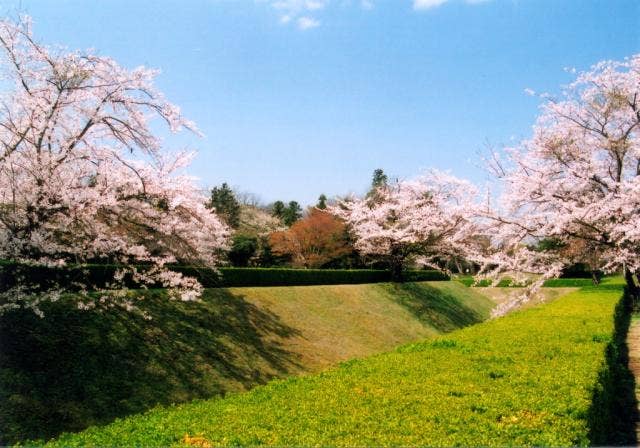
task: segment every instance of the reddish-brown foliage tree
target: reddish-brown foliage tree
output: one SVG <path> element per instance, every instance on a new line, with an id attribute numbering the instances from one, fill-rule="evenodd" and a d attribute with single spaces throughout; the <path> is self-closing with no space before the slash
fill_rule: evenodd
<path id="1" fill-rule="evenodd" d="M 347 234 L 344 222 L 340 219 L 325 211 L 313 208 L 305 218 L 296 222 L 286 231 L 275 232 L 270 235 L 269 240 L 273 254 L 277 256 L 290 256 L 292 265 L 299 267 L 318 268 L 335 259 L 350 253 L 352 249 L 347 240 Z"/>

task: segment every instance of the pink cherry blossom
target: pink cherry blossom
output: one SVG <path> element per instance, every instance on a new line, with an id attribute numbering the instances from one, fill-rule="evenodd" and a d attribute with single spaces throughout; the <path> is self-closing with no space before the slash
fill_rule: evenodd
<path id="1" fill-rule="evenodd" d="M 548 99 L 542 106 L 542 111 L 533 129 L 533 137 L 508 150 L 506 163 L 496 158 L 493 167 L 504 183 L 504 193 L 498 208 L 490 218 L 492 228 L 487 230 L 500 250 L 495 253 L 494 262 L 507 269 L 539 273 L 546 277 L 557 276 L 567 264 L 581 260 L 565 248 L 580 244 L 582 258 L 588 257 L 595 266 L 607 272 L 624 271 L 630 288 L 636 291 L 632 275 L 640 272 L 640 54 L 620 62 L 606 61 L 598 63 L 566 87 L 559 99 Z M 543 238 L 555 240 L 563 250 L 536 251 L 530 247 Z"/>
<path id="2" fill-rule="evenodd" d="M 124 265 L 123 270 L 112 280 L 111 289 L 121 288 L 126 271 L 141 285 L 160 284 L 168 287 L 174 296 L 189 300 L 196 298 L 201 288 L 197 281 L 169 270 L 166 265 L 175 262 L 214 266 L 227 243 L 228 228 L 203 205 L 206 201 L 193 180 L 182 173 L 194 155 L 189 153 L 169 154 L 162 149 L 160 140 L 151 132 L 150 121 L 158 117 L 174 132 L 184 129 L 196 131 L 194 124 L 183 118 L 178 108 L 167 101 L 152 85 L 157 72 L 141 67 L 128 71 L 111 59 L 88 52 L 72 52 L 48 47 L 35 42 L 28 17 L 18 23 L 0 20 L 0 48 L 4 92 L 0 98 L 0 259 L 35 265 L 57 265 L 106 262 Z M 23 284 L 8 290 L 0 289 L 0 311 L 19 306 L 36 308 L 39 301 L 56 298 L 67 285 L 36 294 L 27 285 Z M 85 292 L 82 307 L 94 307 L 95 301 Z M 134 268 L 138 264 L 146 264 L 148 269 Z"/>
<path id="3" fill-rule="evenodd" d="M 416 179 L 383 186 L 364 198 L 351 197 L 330 208 L 331 212 L 344 219 L 355 238 L 355 246 L 362 254 L 383 258 L 392 265 L 396 279 L 400 277 L 401 270 L 406 260 L 413 256 L 415 261 L 433 266 L 436 258 L 463 254 L 467 252 L 467 248 L 474 243 L 471 238 L 475 224 L 470 219 L 476 207 L 475 203 L 476 189 L 470 184 L 445 173 L 433 170 Z"/>

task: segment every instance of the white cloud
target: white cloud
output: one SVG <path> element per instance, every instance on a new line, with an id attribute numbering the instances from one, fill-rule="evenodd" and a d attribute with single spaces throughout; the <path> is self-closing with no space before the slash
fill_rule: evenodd
<path id="1" fill-rule="evenodd" d="M 306 30 L 318 27 L 321 23 L 319 21 L 311 17 L 304 16 L 297 19 L 297 25 L 300 30 Z"/>
<path id="2" fill-rule="evenodd" d="M 307 11 L 315 11 L 324 9 L 329 2 L 329 0 L 278 0 L 270 2 L 271 6 L 275 9 L 288 13 L 297 14 Z"/>
<path id="3" fill-rule="evenodd" d="M 255 0 L 259 3 L 266 3 L 279 12 L 279 22 L 284 25 L 288 24 L 295 21 L 299 29 L 304 30 L 316 27 L 320 25 L 320 21 L 311 15 L 323 10 L 331 0 Z"/>
<path id="4" fill-rule="evenodd" d="M 416 10 L 426 10 L 428 9 L 437 7 L 447 2 L 449 0 L 414 0 L 413 3 L 413 8 Z"/>
<path id="5" fill-rule="evenodd" d="M 267 5 L 277 11 L 279 23 L 283 25 L 294 24 L 301 30 L 306 30 L 320 26 L 321 22 L 318 17 L 322 15 L 325 9 L 338 9 L 352 7 L 358 7 L 363 10 L 370 10 L 374 8 L 376 0 L 268 0 L 253 0 L 257 3 Z M 439 7 L 452 0 L 412 0 L 413 9 L 417 11 L 423 11 Z M 491 0 L 453 0 L 460 3 L 465 3 L 469 5 L 475 5 L 493 1 Z"/>
<path id="6" fill-rule="evenodd" d="M 361 0 L 360 5 L 362 9 L 366 10 L 370 10 L 374 8 L 374 4 L 372 0 Z"/>
<path id="7" fill-rule="evenodd" d="M 323 1 L 313 0 L 309 0 L 305 2 L 306 9 L 311 11 L 323 9 L 325 6 L 325 2 Z"/>
<path id="8" fill-rule="evenodd" d="M 416 10 L 425 10 L 438 7 L 449 1 L 450 0 L 413 0 L 413 8 Z M 474 5 L 488 2 L 493 0 L 464 0 L 464 2 L 470 5 Z"/>

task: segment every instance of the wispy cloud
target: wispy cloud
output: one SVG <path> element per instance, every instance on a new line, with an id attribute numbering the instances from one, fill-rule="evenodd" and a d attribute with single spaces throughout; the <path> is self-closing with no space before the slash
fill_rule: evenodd
<path id="1" fill-rule="evenodd" d="M 434 8 L 439 6 L 447 2 L 449 0 L 414 0 L 413 4 L 413 8 L 416 10 L 424 10 Z"/>
<path id="2" fill-rule="evenodd" d="M 418 11 L 431 9 L 443 5 L 451 0 L 413 0 L 413 8 Z M 472 5 L 484 3 L 492 1 L 493 0 L 464 0 L 465 3 Z"/>
<path id="3" fill-rule="evenodd" d="M 354 7 L 363 10 L 370 10 L 374 8 L 376 4 L 376 0 L 255 0 L 257 3 L 266 4 L 276 11 L 280 24 L 294 26 L 300 30 L 304 31 L 319 27 L 322 23 L 320 18 L 327 9 L 343 8 Z M 456 1 L 466 3 L 472 5 L 485 3 L 493 0 L 406 0 L 405 6 L 411 2 L 415 11 L 424 11 L 439 7 L 448 2 Z"/>
<path id="4" fill-rule="evenodd" d="M 361 8 L 366 10 L 370 10 L 374 8 L 374 4 L 373 0 L 361 0 L 360 3 Z"/>
<path id="5" fill-rule="evenodd" d="M 297 19 L 297 24 L 298 28 L 302 30 L 306 30 L 318 27 L 320 25 L 320 21 L 317 20 L 311 17 L 304 16 Z"/>
<path id="6" fill-rule="evenodd" d="M 271 7 L 277 11 L 279 15 L 279 22 L 284 25 L 292 22 L 296 24 L 297 28 L 301 30 L 306 30 L 318 27 L 320 22 L 313 14 L 317 13 L 326 7 L 330 0 L 267 0 Z"/>
<path id="7" fill-rule="evenodd" d="M 372 10 L 375 4 L 375 0 L 272 0 L 254 0 L 258 3 L 267 4 L 272 8 L 277 11 L 279 21 L 282 25 L 293 24 L 302 31 L 316 28 L 322 24 L 317 15 L 321 15 L 327 7 L 332 5 L 345 7 L 355 5 L 364 10 Z"/>

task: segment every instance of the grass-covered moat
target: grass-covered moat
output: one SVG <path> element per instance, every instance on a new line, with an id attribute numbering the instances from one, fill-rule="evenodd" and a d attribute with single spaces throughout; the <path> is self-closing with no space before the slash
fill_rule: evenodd
<path id="1" fill-rule="evenodd" d="M 552 302 L 422 342 L 406 345 L 387 353 L 345 363 L 337 368 L 315 375 L 272 382 L 247 393 L 234 394 L 222 399 L 203 400 L 172 407 L 154 409 L 144 414 L 125 418 L 105 427 L 94 427 L 81 433 L 64 435 L 52 444 L 62 446 L 113 445 L 173 445 L 185 440 L 185 434 L 203 444 L 222 445 L 475 445 L 532 445 L 561 446 L 634 443 L 632 416 L 634 407 L 633 380 L 626 368 L 624 338 L 629 315 L 625 310 L 622 286 L 603 285 L 597 288 L 587 287 Z"/>
<path id="2" fill-rule="evenodd" d="M 20 310 L 0 316 L 0 445 L 31 439 L 48 439 L 66 431 L 79 431 L 93 425 L 104 425 L 119 417 L 140 413 L 156 406 L 214 397 L 246 390 L 274 379 L 324 370 L 342 361 L 388 351 L 400 345 L 480 322 L 488 318 L 493 302 L 475 290 L 454 282 L 339 285 L 208 289 L 200 302 L 169 301 L 161 290 L 135 294 L 144 298 L 137 305 L 151 317 L 149 321 L 136 314 L 114 308 L 101 312 L 76 310 L 71 297 L 56 303 L 43 305 L 44 320 L 27 310 Z"/>

